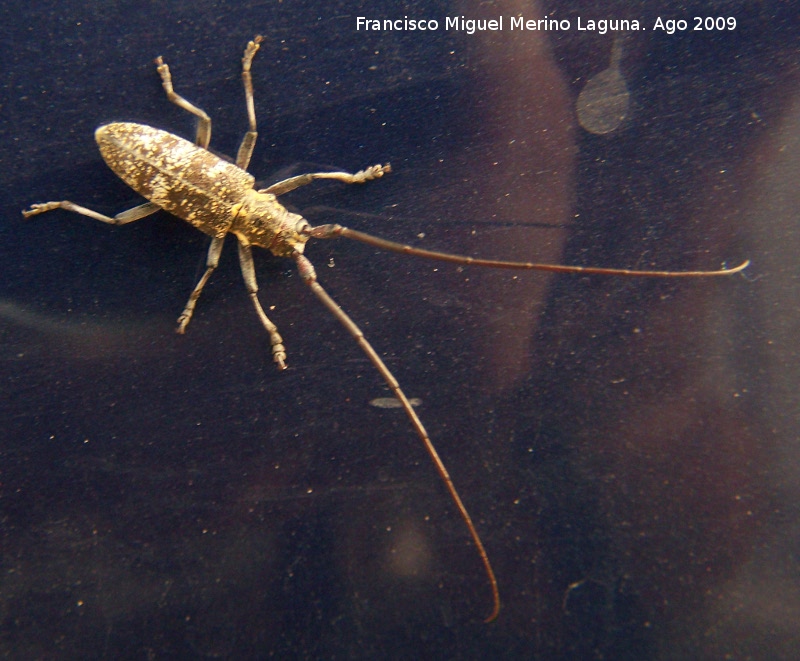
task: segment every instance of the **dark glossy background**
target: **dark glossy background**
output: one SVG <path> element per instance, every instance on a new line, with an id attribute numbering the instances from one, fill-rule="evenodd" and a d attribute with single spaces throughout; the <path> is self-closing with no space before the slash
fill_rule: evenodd
<path id="1" fill-rule="evenodd" d="M 2 82 L 0 121 L 0 655 L 12 658 L 435 658 L 648 659 L 791 658 L 800 643 L 798 402 L 800 99 L 797 12 L 792 3 L 497 3 L 97 2 L 13 1 L 0 7 Z M 164 213 L 118 229 L 60 211 L 24 221 L 19 212 L 32 202 L 67 198 L 110 215 L 140 202 L 102 163 L 91 133 L 105 121 L 136 120 L 192 137 L 193 119 L 166 101 L 151 60 L 160 53 L 171 66 L 177 91 L 213 116 L 212 149 L 233 155 L 246 125 L 240 74 L 241 51 L 256 32 L 267 37 L 253 67 L 260 138 L 250 169 L 264 183 L 308 169 L 348 169 L 392 161 L 393 175 L 363 187 L 319 183 L 286 196 L 312 222 L 335 222 L 426 247 L 498 257 L 637 268 L 717 268 L 751 258 L 746 275 L 714 280 L 657 281 L 476 272 L 388 254 L 345 241 L 310 243 L 307 252 L 329 292 L 356 318 L 419 409 L 480 531 L 497 573 L 504 608 L 497 623 L 485 625 L 490 592 L 464 527 L 403 413 L 369 406 L 388 391 L 355 344 L 304 287 L 289 261 L 255 253 L 262 300 L 285 337 L 290 369 L 278 374 L 242 283 L 231 244 L 184 337 L 173 332 L 176 319 L 203 267 L 208 238 Z M 608 65 L 612 36 L 593 33 L 356 33 L 354 19 L 500 15 L 601 18 L 736 16 L 735 33 L 630 34 L 621 67 L 632 97 L 629 116 L 616 132 L 593 136 L 578 125 L 574 105 L 586 81 Z"/>

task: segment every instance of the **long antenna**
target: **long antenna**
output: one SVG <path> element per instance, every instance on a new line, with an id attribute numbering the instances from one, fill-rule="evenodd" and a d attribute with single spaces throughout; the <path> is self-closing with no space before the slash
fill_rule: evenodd
<path id="1" fill-rule="evenodd" d="M 489 623 L 497 618 L 500 608 L 499 591 L 495 575 L 484 546 L 470 515 L 463 503 L 446 468 L 421 421 L 414 410 L 395 377 L 376 352 L 357 325 L 327 293 L 317 281 L 314 267 L 306 257 L 296 251 L 293 256 L 297 264 L 298 270 L 304 281 L 325 306 L 342 324 L 356 341 L 372 363 L 380 373 L 402 406 L 426 449 L 469 531 L 483 564 L 492 592 L 493 610 L 484 622 Z"/>
<path id="2" fill-rule="evenodd" d="M 520 270 L 531 270 L 560 273 L 571 273 L 575 274 L 662 278 L 728 276 L 742 271 L 751 263 L 748 259 L 734 268 L 709 271 L 683 271 L 639 270 L 523 262 L 484 259 L 418 248 L 381 238 L 335 224 L 312 227 L 308 231 L 313 238 L 329 239 L 343 237 L 359 241 L 388 251 L 456 264 Z"/>
<path id="3" fill-rule="evenodd" d="M 462 265 L 575 274 L 620 276 L 625 277 L 682 278 L 728 276 L 742 271 L 750 264 L 749 259 L 734 268 L 709 271 L 696 270 L 687 271 L 639 270 L 496 260 L 478 258 L 418 248 L 378 237 L 335 224 L 304 228 L 303 233 L 313 238 L 330 239 L 345 237 L 392 252 Z M 483 564 L 491 587 L 493 598 L 493 609 L 486 622 L 491 622 L 497 618 L 500 608 L 499 590 L 494 572 L 477 530 L 427 432 L 393 375 L 364 336 L 361 330 L 327 293 L 317 281 L 313 265 L 298 251 L 294 255 L 301 277 L 326 307 L 345 327 L 380 373 L 402 406 L 426 449 L 469 531 Z"/>

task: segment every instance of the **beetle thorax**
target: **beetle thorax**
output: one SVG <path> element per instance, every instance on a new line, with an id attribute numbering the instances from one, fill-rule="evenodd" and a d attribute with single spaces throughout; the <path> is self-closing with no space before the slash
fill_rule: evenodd
<path id="1" fill-rule="evenodd" d="M 248 190 L 238 210 L 230 231 L 243 238 L 247 243 L 270 250 L 275 256 L 290 257 L 296 252 L 302 253 L 309 237 L 300 230 L 309 225 L 302 216 L 290 212 L 278 202 L 275 195 L 267 193 L 260 193 L 254 190 Z"/>

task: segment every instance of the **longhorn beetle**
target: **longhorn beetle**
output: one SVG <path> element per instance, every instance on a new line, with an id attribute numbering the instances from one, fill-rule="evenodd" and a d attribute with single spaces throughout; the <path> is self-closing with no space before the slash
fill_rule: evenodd
<path id="1" fill-rule="evenodd" d="M 232 233 L 237 237 L 240 266 L 253 307 L 270 337 L 273 359 L 281 371 L 286 368 L 286 351 L 276 325 L 267 317 L 259 301 L 251 246 L 266 248 L 276 256 L 294 259 L 303 281 L 349 332 L 390 387 L 417 432 L 470 533 L 484 567 L 492 593 L 492 610 L 485 622 L 496 620 L 501 605 L 495 574 L 479 534 L 425 428 L 390 370 L 356 325 L 319 284 L 313 265 L 303 254 L 308 239 L 350 238 L 389 251 L 464 265 L 554 272 L 667 278 L 725 276 L 742 271 L 750 261 L 731 269 L 712 271 L 649 271 L 545 264 L 482 259 L 415 248 L 333 224 L 312 227 L 302 216 L 289 212 L 276 198 L 317 179 L 331 179 L 354 185 L 377 179 L 391 171 L 390 165 L 375 165 L 353 174 L 342 172 L 318 172 L 295 176 L 259 190 L 254 189 L 255 178 L 246 171 L 256 143 L 257 128 L 250 66 L 263 38 L 258 36 L 248 43 L 242 59 L 242 73 L 249 126 L 239 148 L 234 166 L 207 151 L 211 135 L 211 118 L 174 91 L 169 69 L 160 56 L 155 61 L 168 100 L 199 118 L 194 144 L 173 134 L 141 124 L 123 122 L 107 124 L 96 129 L 95 138 L 106 164 L 128 185 L 149 201 L 110 217 L 65 200 L 36 204 L 22 212 L 25 218 L 59 208 L 114 225 L 123 225 L 150 215 L 162 209 L 178 216 L 212 238 L 206 261 L 206 269 L 191 294 L 178 321 L 177 333 L 184 333 L 192 317 L 199 296 L 217 266 L 226 235 Z"/>

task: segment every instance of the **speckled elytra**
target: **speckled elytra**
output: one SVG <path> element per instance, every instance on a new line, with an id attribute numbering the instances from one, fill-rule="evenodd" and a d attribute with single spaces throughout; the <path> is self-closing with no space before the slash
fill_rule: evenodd
<path id="1" fill-rule="evenodd" d="M 466 265 L 568 273 L 652 277 L 701 277 L 730 275 L 746 268 L 748 261 L 734 268 L 715 271 L 641 271 L 481 259 L 416 248 L 396 243 L 334 224 L 312 227 L 304 218 L 288 211 L 276 198 L 316 179 L 334 179 L 351 185 L 376 179 L 391 171 L 390 165 L 375 165 L 353 174 L 342 172 L 317 172 L 292 177 L 260 190 L 253 189 L 255 178 L 246 171 L 256 143 L 257 131 L 251 72 L 251 63 L 263 39 L 259 35 L 247 44 L 242 60 L 242 72 L 249 125 L 233 165 L 207 151 L 211 135 L 211 120 L 207 114 L 174 92 L 169 68 L 160 57 L 155 60 L 168 100 L 199 118 L 194 144 L 169 132 L 136 123 L 121 122 L 100 126 L 94 134 L 105 163 L 126 183 L 149 201 L 111 217 L 67 201 L 34 204 L 22 214 L 28 217 L 60 208 L 117 226 L 147 217 L 159 210 L 168 211 L 212 237 L 205 270 L 178 319 L 178 332 L 183 334 L 192 317 L 199 296 L 217 266 L 225 237 L 231 233 L 237 237 L 239 259 L 244 281 L 257 315 L 269 334 L 274 361 L 281 370 L 286 368 L 286 351 L 276 326 L 266 315 L 259 301 L 251 246 L 266 248 L 276 256 L 294 258 L 301 277 L 328 310 L 342 323 L 386 381 L 416 430 L 470 533 L 484 567 L 492 593 L 492 610 L 486 621 L 495 620 L 501 607 L 496 577 L 479 534 L 425 428 L 395 378 L 357 326 L 318 283 L 314 267 L 302 253 L 309 238 L 327 239 L 345 237 L 395 252 Z"/>

